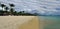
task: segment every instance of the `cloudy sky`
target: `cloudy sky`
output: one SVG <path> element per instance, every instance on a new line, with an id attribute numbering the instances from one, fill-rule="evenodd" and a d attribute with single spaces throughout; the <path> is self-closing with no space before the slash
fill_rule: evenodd
<path id="1" fill-rule="evenodd" d="M 33 13 L 36 12 L 40 14 L 49 15 L 60 15 L 60 0 L 0 0 L 0 2 L 6 4 L 7 6 L 10 2 L 11 3 L 15 4 L 15 10 L 18 11 L 23 11 L 23 10 L 27 12 Z"/>

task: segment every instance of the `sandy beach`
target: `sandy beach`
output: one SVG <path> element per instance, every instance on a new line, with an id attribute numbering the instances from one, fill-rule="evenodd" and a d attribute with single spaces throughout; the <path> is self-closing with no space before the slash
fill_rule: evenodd
<path id="1" fill-rule="evenodd" d="M 36 16 L 0 16 L 0 29 L 39 29 L 39 24 L 38 17 Z"/>

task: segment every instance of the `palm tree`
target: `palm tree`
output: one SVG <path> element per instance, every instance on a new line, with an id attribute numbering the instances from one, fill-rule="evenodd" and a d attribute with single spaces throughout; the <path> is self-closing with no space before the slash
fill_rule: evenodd
<path id="1" fill-rule="evenodd" d="M 24 12 L 26 11 L 21 11 L 20 14 L 22 15 L 26 14 Z"/>
<path id="2" fill-rule="evenodd" d="M 1 9 L 0 11 L 0 16 L 4 15 L 3 14 L 3 11 Z"/>
<path id="3" fill-rule="evenodd" d="M 12 7 L 10 10 L 10 14 L 13 15 L 14 11 L 14 9 Z"/>
<path id="4" fill-rule="evenodd" d="M 7 12 L 9 8 L 7 7 L 5 7 L 5 11 Z"/>
<path id="5" fill-rule="evenodd" d="M 15 7 L 15 5 L 14 4 L 10 4 L 9 3 L 10 7 Z"/>
<path id="6" fill-rule="evenodd" d="M 19 14 L 17 15 L 22 15 L 22 11 L 21 11 L 17 13 Z"/>
<path id="7" fill-rule="evenodd" d="M 5 6 L 6 8 L 6 5 L 2 4 L 1 3 L 2 11 Z"/>
<path id="8" fill-rule="evenodd" d="M 13 15 L 14 9 L 15 8 L 12 8 L 16 6 L 13 4 L 9 4 L 10 6 L 10 14 Z"/>
<path id="9" fill-rule="evenodd" d="M 6 7 L 5 8 L 5 13 L 8 14 L 8 9 L 10 8 Z"/>
<path id="10" fill-rule="evenodd" d="M 22 11 L 22 13 L 25 13 L 25 11 Z"/>
<path id="11" fill-rule="evenodd" d="M 5 12 L 4 11 L 4 7 L 6 7 L 6 5 L 2 4 L 1 5 L 3 11 L 3 15 Z"/>
<path id="12" fill-rule="evenodd" d="M 16 11 L 15 10 L 13 14 L 15 15 L 18 15 L 18 12 Z"/>

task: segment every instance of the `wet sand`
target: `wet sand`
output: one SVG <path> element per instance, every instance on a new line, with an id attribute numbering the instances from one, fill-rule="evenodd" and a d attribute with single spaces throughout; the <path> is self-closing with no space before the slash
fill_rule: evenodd
<path id="1" fill-rule="evenodd" d="M 0 29 L 39 29 L 39 25 L 38 18 L 37 16 L 0 16 Z"/>

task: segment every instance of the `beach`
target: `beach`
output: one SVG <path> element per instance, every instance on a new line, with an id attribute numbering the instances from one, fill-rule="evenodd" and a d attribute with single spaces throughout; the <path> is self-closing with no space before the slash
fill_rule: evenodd
<path id="1" fill-rule="evenodd" d="M 39 24 L 38 17 L 36 16 L 0 16 L 0 29 L 39 29 Z"/>

